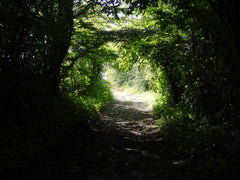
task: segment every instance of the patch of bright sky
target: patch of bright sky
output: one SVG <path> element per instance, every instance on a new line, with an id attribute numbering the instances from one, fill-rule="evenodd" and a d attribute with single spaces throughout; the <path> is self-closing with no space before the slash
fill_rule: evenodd
<path id="1" fill-rule="evenodd" d="M 126 15 L 122 12 L 120 12 L 117 14 L 120 20 L 115 20 L 117 21 L 107 23 L 107 26 L 105 28 L 106 31 L 116 30 L 127 27 L 131 24 L 132 24 L 133 19 L 134 20 L 138 20 L 142 18 L 142 16 L 138 14 L 138 15 L 133 14 L 129 15 Z M 119 7 L 122 8 L 128 8 L 129 6 L 128 4 L 124 3 Z M 113 16 L 109 16 L 112 17 L 113 19 Z"/>
<path id="2" fill-rule="evenodd" d="M 127 18 L 123 21 L 119 21 L 111 22 L 107 23 L 107 26 L 105 28 L 106 31 L 117 30 L 123 28 L 125 28 L 131 25 L 133 20 L 138 19 L 142 18 L 141 17 L 141 15 L 129 15 L 126 17 L 127 16 L 122 13 L 118 13 L 119 18 L 125 17 Z"/>
<path id="3" fill-rule="evenodd" d="M 118 14 L 119 20 L 115 19 L 113 15 L 109 15 L 109 16 L 103 14 L 97 17 L 95 15 L 95 19 L 92 15 L 92 17 L 85 17 L 83 18 L 85 22 L 93 23 L 93 25 L 97 28 L 102 30 L 109 31 L 118 30 L 130 27 L 133 25 L 135 20 L 137 21 L 144 17 L 143 16 L 139 14 L 134 13 L 130 15 L 126 15 L 122 12 L 119 12 Z M 76 3 L 81 1 L 81 4 L 87 4 L 87 1 L 85 0 L 75 0 L 75 4 Z M 129 5 L 125 3 L 124 3 L 119 7 L 128 9 L 129 7 Z M 77 23 L 75 18 L 73 22 Z"/>

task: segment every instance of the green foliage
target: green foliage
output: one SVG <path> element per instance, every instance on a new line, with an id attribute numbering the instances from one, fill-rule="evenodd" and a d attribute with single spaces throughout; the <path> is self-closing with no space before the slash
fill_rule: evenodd
<path id="1" fill-rule="evenodd" d="M 97 115 L 93 112 L 99 112 L 105 106 L 113 99 L 113 97 L 110 90 L 109 91 L 109 86 L 107 82 L 103 81 L 97 81 L 99 82 L 95 82 L 93 86 L 84 94 L 81 95 L 77 90 L 69 94 L 72 98 L 74 102 L 83 106 L 90 113 L 94 113 L 91 115 Z"/>
<path id="2" fill-rule="evenodd" d="M 119 87 L 124 86 L 135 87 L 138 89 L 143 91 L 150 90 L 150 79 L 149 74 L 151 73 L 148 66 L 143 64 L 141 68 L 139 63 L 135 63 L 132 68 L 132 69 L 126 72 L 127 71 L 124 71 L 112 68 L 108 68 L 107 72 L 106 73 L 108 77 L 108 81 L 110 81 L 111 82 L 113 86 Z"/>
<path id="3" fill-rule="evenodd" d="M 224 0 L 201 0 L 184 1 L 178 0 L 158 0 L 144 1 L 140 0 L 94 1 L 66 1 L 62 0 L 44 1 L 40 0 L 34 1 L 0 1 L 0 39 L 1 43 L 0 80 L 1 85 L 0 94 L 0 101 L 3 105 L 1 112 L 1 140 L 5 141 L 6 147 L 4 153 L 8 150 L 13 153 L 15 146 L 20 148 L 20 152 L 25 152 L 23 147 L 45 141 L 49 144 L 56 142 L 55 136 L 67 131 L 76 125 L 88 127 L 90 118 L 95 118 L 98 111 L 111 100 L 112 96 L 105 82 L 101 81 L 105 66 L 112 63 L 115 70 L 110 70 L 115 86 L 134 86 L 142 90 L 151 90 L 159 94 L 156 104 L 153 108 L 153 114 L 158 119 L 163 134 L 176 149 L 198 163 L 202 164 L 203 170 L 211 169 L 213 179 L 227 166 L 234 167 L 234 160 L 239 163 L 240 94 L 239 55 L 240 49 L 240 19 L 237 2 Z M 133 9 L 145 12 L 137 16 Z M 122 7 L 123 2 L 129 3 L 129 7 Z M 130 19 L 123 15 L 132 12 Z M 71 97 L 64 98 L 60 96 L 64 93 Z M 105 44 L 109 42 L 119 43 L 113 45 Z"/>
<path id="4" fill-rule="evenodd" d="M 74 102 L 84 107 L 88 112 L 94 116 L 108 103 L 112 100 L 112 96 L 108 86 L 106 82 L 102 80 L 103 69 L 106 63 L 112 61 L 117 58 L 115 51 L 110 49 L 109 44 L 105 44 L 108 40 L 103 37 L 99 37 L 98 31 L 103 30 L 107 24 L 106 18 L 106 14 L 100 14 L 97 17 L 98 11 L 102 8 L 98 4 L 89 9 L 90 14 L 86 18 L 85 14 L 79 16 L 75 19 L 74 23 L 75 31 L 72 37 L 71 41 L 71 45 L 69 49 L 66 57 L 63 62 L 61 70 L 61 81 L 60 86 L 62 91 L 65 92 L 71 96 Z"/>
<path id="5" fill-rule="evenodd" d="M 0 92 L 0 101 L 1 105 L 0 114 L 0 123 L 1 127 L 0 132 L 1 148 L 0 153 L 2 158 L 0 166 L 15 174 L 15 170 L 23 169 L 28 170 L 28 166 L 35 164 L 33 168 L 40 166 L 49 161 L 48 157 L 52 156 L 51 152 L 57 152 L 54 156 L 59 157 L 61 153 L 67 149 L 71 139 L 76 135 L 83 138 L 89 129 L 90 122 L 94 121 L 98 118 L 97 111 L 111 99 L 111 95 L 106 86 L 99 83 L 104 57 L 106 61 L 114 55 L 103 47 L 98 49 L 103 43 L 98 44 L 94 29 L 89 22 L 83 23 L 82 19 L 88 16 L 94 12 L 95 4 L 91 1 L 66 1 L 62 0 L 44 1 L 40 0 L 32 1 L 19 1 L 11 0 L 9 1 L 0 1 L 0 39 L 1 43 L 0 52 L 0 81 L 1 85 Z M 76 83 L 81 84 L 80 92 L 84 91 L 95 93 L 85 96 L 89 99 L 79 103 L 76 98 L 70 97 L 72 90 L 76 90 Z M 61 85 L 61 93 L 59 90 L 59 83 L 61 78 L 65 80 Z M 102 5 L 95 8 L 97 10 L 103 11 Z M 78 140 L 84 143 L 84 138 Z M 78 52 L 83 46 L 84 50 Z M 65 61 L 66 54 L 69 59 Z M 104 10 L 105 13 L 112 9 Z M 1 173 L 6 170 L 1 168 Z M 69 51 L 73 52 L 67 55 Z M 95 106 L 90 109 L 89 106 Z M 103 97 L 103 101 L 99 99 Z"/>
<path id="6" fill-rule="evenodd" d="M 44 77 L 52 86 L 51 88 L 58 92 L 59 72 L 61 64 L 67 52 L 70 42 L 71 35 L 73 28 L 73 13 L 72 11 L 73 1 L 41 1 L 18 1 L 10 0 L 9 2 L 0 2 L 1 16 L 0 24 L 2 24 L 0 29 L 1 39 L 1 50 L 0 48 L 1 60 L 0 65 L 1 69 L 0 73 L 4 76 L 11 72 L 32 73 Z"/>
<path id="7" fill-rule="evenodd" d="M 213 176 L 220 172 L 217 163 L 222 162 L 221 169 L 229 163 L 223 152 L 229 152 L 227 148 L 218 146 L 216 142 L 223 142 L 232 147 L 228 142 L 231 138 L 236 140 L 239 136 L 239 116 L 237 112 L 239 108 L 239 85 L 235 82 L 239 80 L 239 63 L 237 63 L 239 56 L 239 43 L 237 46 L 232 40 L 232 36 L 239 40 L 239 33 L 230 35 L 225 32 L 237 32 L 232 27 L 239 28 L 239 22 L 231 17 L 240 17 L 233 5 L 235 3 L 227 3 L 225 0 L 222 7 L 220 1 L 192 1 L 190 4 L 183 1 L 174 0 L 170 1 L 159 1 L 157 6 L 147 7 L 149 3 L 137 0 L 132 2 L 132 8 L 137 8 L 144 9 L 146 18 L 138 19 L 138 23 L 135 23 L 135 28 L 151 28 L 154 32 L 134 39 L 129 38 L 121 44 L 122 59 L 117 64 L 128 73 L 119 73 L 119 77 L 117 83 L 122 84 L 130 82 L 136 72 L 131 73 L 135 63 L 140 62 L 146 58 L 151 67 L 161 68 L 165 78 L 161 78 L 160 73 L 156 73 L 157 78 L 151 81 L 151 87 L 155 82 L 155 86 L 161 95 L 162 89 L 166 89 L 163 99 L 159 99 L 153 110 L 154 115 L 160 118 L 159 124 L 165 137 L 171 142 L 176 145 L 179 152 L 194 156 L 196 161 L 201 161 L 207 169 L 211 167 L 214 173 Z M 231 134 L 230 132 L 238 132 L 231 137 L 228 134 L 226 139 L 222 137 L 224 133 Z M 214 153 L 218 154 L 215 161 L 207 160 L 207 157 L 215 157 Z M 232 13 L 226 15 L 226 9 L 233 9 Z M 199 149 L 207 153 L 199 153 Z M 240 149 L 235 146 L 235 152 Z M 195 143 L 198 138 L 200 143 Z M 237 158 L 237 154 L 233 155 Z M 226 17 L 222 16 L 225 13 Z"/>

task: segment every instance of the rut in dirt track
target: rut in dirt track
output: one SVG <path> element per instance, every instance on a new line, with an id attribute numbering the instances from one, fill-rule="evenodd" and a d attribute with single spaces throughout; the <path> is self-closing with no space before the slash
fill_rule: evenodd
<path id="1" fill-rule="evenodd" d="M 183 174 L 181 166 L 182 165 L 182 161 L 172 155 L 166 148 L 159 133 L 159 128 L 155 125 L 155 121 L 152 117 L 150 109 L 146 104 L 146 100 L 142 97 L 118 91 L 113 91 L 115 99 L 102 113 L 99 121 L 91 129 L 91 136 L 86 151 L 82 155 L 78 152 L 71 152 L 76 155 L 66 176 L 64 179 L 132 179 L 179 179 Z"/>

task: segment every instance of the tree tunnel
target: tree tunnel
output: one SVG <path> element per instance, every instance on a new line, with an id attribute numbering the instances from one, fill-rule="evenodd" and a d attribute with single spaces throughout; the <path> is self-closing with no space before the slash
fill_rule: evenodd
<path id="1" fill-rule="evenodd" d="M 127 170 L 127 177 L 171 178 L 184 177 L 194 178 L 198 177 L 215 179 L 222 178 L 234 178 L 238 175 L 240 144 L 239 117 L 240 94 L 239 55 L 240 16 L 237 2 L 224 0 L 181 0 L 71 0 L 67 1 L 61 0 L 46 1 L 42 0 L 30 1 L 16 0 L 0 1 L 0 104 L 0 134 L 2 159 L 0 173 L 5 173 L 9 177 L 15 172 L 25 178 L 28 171 L 38 175 L 41 168 L 51 161 L 49 168 L 55 172 L 67 169 L 63 162 L 74 163 L 62 158 L 73 145 L 76 151 L 70 159 L 83 154 L 94 154 L 90 160 L 84 155 L 78 162 L 78 174 L 91 171 L 108 152 L 113 160 L 108 159 L 111 165 L 121 164 L 123 168 L 119 168 L 118 172 Z M 138 127 L 138 123 L 117 121 L 113 125 L 105 119 L 113 118 L 108 110 L 106 115 L 102 114 L 110 105 L 113 115 L 115 105 L 125 113 L 124 106 L 129 107 L 126 114 L 140 113 L 142 117 L 148 117 L 140 123 L 159 128 L 157 134 L 151 141 L 144 136 L 131 135 L 127 137 L 122 131 L 115 130 L 120 127 L 125 128 Z M 111 90 L 111 86 L 124 87 L 136 86 L 141 91 L 144 98 L 139 98 L 138 105 L 142 107 L 143 99 L 151 99 L 146 93 L 150 92 L 156 96 L 151 111 L 135 111 L 133 107 L 137 105 L 130 101 L 115 103 Z M 115 169 L 109 165 L 102 178 L 119 177 L 114 175 Z M 104 135 L 104 129 L 107 125 L 115 127 L 113 134 Z M 133 165 L 126 167 L 129 162 L 119 156 L 135 159 L 130 163 L 137 163 L 138 171 Z M 103 80 L 102 76 L 103 72 L 108 73 L 112 84 Z M 168 171 L 167 175 L 163 175 L 166 171 L 157 170 L 157 166 Z M 164 148 L 171 153 L 163 157 Z M 101 152 L 105 146 L 113 150 Z M 93 179 L 98 177 L 85 176 L 85 179 Z M 101 173 L 101 168 L 97 167 L 96 172 Z M 49 179 L 51 173 L 44 171 Z M 153 119 L 155 124 L 147 124 Z M 130 138 L 125 143 L 123 137 Z M 80 166 L 82 161 L 89 162 Z M 174 171 L 177 176 L 170 176 Z M 37 163 L 36 168 L 30 165 Z M 159 165 L 159 161 L 163 162 L 164 165 Z M 152 168 L 154 172 L 147 170 Z M 102 117 L 106 118 L 101 122 Z"/>

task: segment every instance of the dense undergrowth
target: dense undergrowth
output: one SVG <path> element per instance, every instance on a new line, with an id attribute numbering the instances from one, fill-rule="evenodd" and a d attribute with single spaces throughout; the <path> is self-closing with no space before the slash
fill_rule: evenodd
<path id="1" fill-rule="evenodd" d="M 1 77 L 1 82 L 5 84 L 4 88 L 1 88 L 1 104 L 3 105 L 1 109 L 1 129 L 0 133 L 1 147 L 0 153 L 1 155 L 1 167 L 0 172 L 5 175 L 11 177 L 13 172 L 27 175 L 27 169 L 36 173 L 40 170 L 44 168 L 56 169 L 56 163 L 60 160 L 62 155 L 69 147 L 76 137 L 78 137 L 78 141 L 82 141 L 83 149 L 85 144 L 87 143 L 85 137 L 91 124 L 95 122 L 98 117 L 98 111 L 111 100 L 112 97 L 107 85 L 101 82 L 96 83 L 86 95 L 70 94 L 62 92 L 57 93 L 50 90 L 49 86 L 43 78 L 32 75 L 15 74 L 16 76 Z"/>
<path id="2" fill-rule="evenodd" d="M 239 41 L 240 17 L 237 2 L 224 0 L 194 0 L 190 1 L 176 0 L 153 0 L 149 1 L 135 0 L 100 1 L 96 0 L 86 1 L 44 1 L 40 0 L 32 1 L 20 1 L 10 0 L 6 2 L 0 0 L 0 32 L 1 36 L 0 59 L 0 102 L 2 106 L 0 110 L 1 126 L 0 132 L 2 163 L 7 167 L 22 167 L 33 158 L 41 159 L 37 154 L 56 147 L 74 132 L 84 133 L 97 117 L 98 111 L 112 99 L 107 83 L 102 81 L 102 74 L 109 63 L 118 73 L 112 72 L 113 81 L 117 86 L 126 87 L 136 87 L 142 91 L 152 91 L 157 94 L 155 103 L 153 107 L 153 114 L 157 118 L 162 135 L 173 151 L 182 155 L 189 166 L 189 171 L 198 173 L 214 179 L 235 176 L 240 163 L 240 108 Z"/>
<path id="3" fill-rule="evenodd" d="M 117 89 L 130 93 L 137 94 L 143 97 L 147 100 L 158 125 L 161 131 L 160 132 L 163 138 L 164 143 L 168 145 L 170 151 L 182 158 L 187 169 L 187 173 L 190 177 L 196 175 L 200 178 L 225 179 L 228 178 L 233 179 L 238 176 L 237 172 L 239 167 L 238 163 L 239 159 L 238 155 L 239 151 L 240 138 L 238 129 L 228 124 L 214 124 L 206 117 L 200 117 L 193 113 L 188 105 L 177 104 L 173 106 L 173 100 L 169 92 L 169 87 L 166 80 L 163 75 L 159 76 L 160 72 L 156 78 L 159 80 L 154 79 L 152 74 L 157 74 L 156 72 L 150 72 L 149 68 L 143 67 L 136 68 L 136 64 L 126 72 L 117 68 L 109 68 L 107 71 L 107 80 Z M 152 77 L 146 81 L 146 79 L 151 76 Z"/>
<path id="4" fill-rule="evenodd" d="M 82 106 L 94 117 L 96 114 L 97 113 L 101 111 L 103 107 L 104 107 L 113 100 L 113 97 L 109 87 L 109 85 L 106 81 L 102 80 L 102 81 L 95 82 L 94 85 L 90 87 L 86 93 L 82 94 L 81 91 L 75 90 L 74 92 L 70 92 L 68 95 L 72 98 L 73 102 Z"/>
<path id="5" fill-rule="evenodd" d="M 230 178 L 231 179 L 238 177 L 238 173 L 239 164 L 238 166 L 239 158 L 238 156 L 239 152 L 239 134 L 237 128 L 233 127 L 229 127 L 227 124 L 223 124 L 213 125 L 205 118 L 200 119 L 189 117 L 189 111 L 184 110 L 184 108 L 176 107 L 171 107 L 165 106 L 165 109 L 161 112 L 160 117 L 157 123 L 161 129 L 161 133 L 164 138 L 164 142 L 169 145 L 173 152 L 180 155 L 185 160 L 185 164 L 188 168 L 188 172 L 190 175 L 194 174 L 198 174 L 201 178 L 224 179 Z"/>

